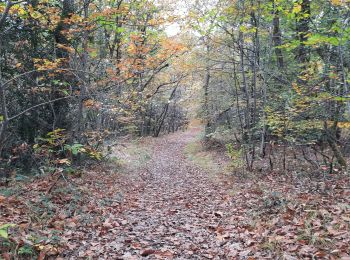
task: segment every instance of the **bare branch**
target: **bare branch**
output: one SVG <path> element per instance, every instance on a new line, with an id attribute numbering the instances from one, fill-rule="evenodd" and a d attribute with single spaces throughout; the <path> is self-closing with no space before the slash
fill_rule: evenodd
<path id="1" fill-rule="evenodd" d="M 72 96 L 68 96 L 59 98 L 45 102 L 38 104 L 27 109 L 13 116 L 8 118 L 8 121 L 11 121 L 32 110 L 39 107 L 53 103 L 59 101 L 75 97 L 78 97 L 75 95 L 70 95 Z"/>

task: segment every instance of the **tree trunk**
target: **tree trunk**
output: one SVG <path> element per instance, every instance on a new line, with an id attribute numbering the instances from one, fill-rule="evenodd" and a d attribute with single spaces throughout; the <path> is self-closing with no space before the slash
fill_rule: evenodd
<path id="1" fill-rule="evenodd" d="M 58 24 L 54 32 L 55 40 L 57 44 L 67 45 L 71 43 L 70 42 L 63 32 L 69 29 L 70 25 L 64 21 L 65 19 L 70 17 L 74 12 L 75 11 L 74 4 L 74 0 L 63 0 L 63 6 L 61 16 L 61 20 Z M 66 49 L 60 48 L 58 48 L 56 52 L 57 58 L 67 58 L 69 57 L 69 53 Z"/>
<path id="2" fill-rule="evenodd" d="M 310 29 L 310 23 L 311 19 L 310 17 L 311 13 L 311 9 L 310 0 L 302 0 L 301 5 L 301 11 L 298 15 L 297 26 L 297 31 L 299 42 L 300 40 L 300 45 L 298 51 L 297 58 L 300 63 L 304 65 L 308 62 L 310 61 L 310 50 L 305 44 L 309 37 Z"/>
<path id="3" fill-rule="evenodd" d="M 77 119 L 77 131 L 76 136 L 79 142 L 80 140 L 81 142 L 81 136 L 83 129 L 83 119 L 84 101 L 86 97 L 87 81 L 89 79 L 87 79 L 85 71 L 87 70 L 88 66 L 88 39 L 89 33 L 87 29 L 85 27 L 83 34 L 82 48 L 83 50 L 81 61 L 81 71 L 80 75 L 81 81 L 81 86 L 79 98 L 79 103 Z M 84 17 L 86 21 L 88 17 L 89 7 L 89 0 L 84 0 Z"/>
<path id="4" fill-rule="evenodd" d="M 280 28 L 280 20 L 279 11 L 277 8 L 276 4 L 276 0 L 273 0 L 273 33 L 272 38 L 274 46 L 275 53 L 278 67 L 282 70 L 284 69 L 284 60 L 282 50 L 279 48 L 282 44 L 282 34 Z"/>
<path id="5" fill-rule="evenodd" d="M 210 81 L 211 77 L 209 63 L 210 47 L 208 43 L 206 46 L 206 53 L 207 57 L 206 66 L 206 73 L 204 87 L 204 106 L 206 122 L 205 129 L 205 136 L 206 136 L 211 133 L 211 128 L 209 104 L 209 93 Z"/>
<path id="6" fill-rule="evenodd" d="M 0 105 L 1 111 L 0 116 L 3 118 L 0 118 L 0 159 L 1 157 L 2 151 L 4 147 L 5 135 L 5 133 L 8 127 L 9 121 L 8 111 L 7 106 L 7 102 L 5 88 L 2 78 L 2 74 L 1 67 L 0 65 Z M 1 41 L 0 43 L 0 49 L 1 47 Z"/>
<path id="7" fill-rule="evenodd" d="M 324 122 L 324 127 L 326 135 L 327 141 L 335 157 L 340 165 L 346 169 L 347 169 L 347 164 L 346 160 L 343 155 L 337 144 L 337 139 L 336 135 L 337 127 L 338 122 L 336 121 L 335 120 L 331 128 L 329 129 L 327 125 L 327 122 Z"/>
<path id="8" fill-rule="evenodd" d="M 174 97 L 178 86 L 176 86 L 172 92 L 169 98 L 168 102 L 165 106 L 161 115 L 160 116 L 158 125 L 158 127 L 156 122 L 156 129 L 154 135 L 154 137 L 158 137 L 160 133 L 169 108 L 169 103 Z"/>

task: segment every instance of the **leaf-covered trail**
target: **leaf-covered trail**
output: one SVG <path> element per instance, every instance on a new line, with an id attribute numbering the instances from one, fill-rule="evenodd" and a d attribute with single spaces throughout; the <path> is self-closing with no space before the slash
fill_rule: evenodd
<path id="1" fill-rule="evenodd" d="M 187 144 L 194 141 L 199 131 L 193 128 L 191 131 L 181 132 L 154 140 L 152 146 L 152 157 L 145 167 L 138 174 L 143 175 L 142 182 L 134 185 L 131 193 L 124 198 L 121 212 L 107 219 L 103 226 L 107 229 L 103 232 L 99 232 L 98 238 L 93 235 L 91 240 L 83 242 L 80 249 L 75 252 L 83 252 L 80 256 L 99 256 L 104 258 L 137 259 L 144 257 L 151 259 L 214 259 L 222 259 L 230 254 L 226 249 L 226 243 L 219 233 L 230 204 L 228 197 L 222 192 L 223 188 L 219 186 L 219 182 L 213 181 L 207 174 L 192 163 L 184 154 L 184 150 Z M 235 242 L 232 246 L 238 246 Z"/>
<path id="2" fill-rule="evenodd" d="M 91 183 L 97 187 L 85 209 L 93 217 L 89 219 L 81 217 L 79 223 L 75 222 L 71 231 L 65 231 L 67 250 L 61 255 L 66 259 L 73 259 L 90 257 L 98 259 L 280 259 L 349 259 L 349 228 L 350 214 L 348 206 L 349 190 L 349 178 L 330 177 L 331 189 L 314 190 L 320 185 L 317 180 L 302 182 L 297 178 L 273 174 L 247 178 L 236 178 L 232 179 L 227 176 L 213 175 L 200 168 L 185 155 L 186 147 L 196 141 L 200 129 L 191 129 L 186 132 L 180 132 L 159 138 L 147 139 L 138 146 L 150 148 L 150 160 L 146 163 L 140 163 L 141 167 L 130 169 L 124 174 L 110 175 L 100 186 L 96 186 L 96 173 L 90 175 L 94 179 Z M 131 155 L 128 165 L 136 162 Z"/>
<path id="3" fill-rule="evenodd" d="M 196 137 L 197 131 L 190 131 L 185 133 L 180 133 L 159 139 L 154 148 L 152 158 L 147 167 L 148 175 L 144 189 L 140 193 L 133 207 L 124 212 L 123 216 L 129 225 L 124 226 L 120 237 L 123 244 L 121 251 L 126 256 L 152 255 L 169 257 L 175 256 L 187 259 L 196 256 L 202 258 L 224 255 L 224 251 L 220 247 L 220 243 L 214 231 L 219 226 L 228 205 L 224 194 L 220 192 L 221 188 L 209 178 L 207 174 L 185 158 L 184 147 Z M 140 250 L 132 250 L 133 246 Z"/>

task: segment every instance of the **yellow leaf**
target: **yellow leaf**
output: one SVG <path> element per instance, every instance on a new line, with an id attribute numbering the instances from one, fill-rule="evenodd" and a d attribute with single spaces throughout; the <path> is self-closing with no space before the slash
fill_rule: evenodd
<path id="1" fill-rule="evenodd" d="M 71 164 L 70 160 L 66 158 L 67 159 L 63 159 L 57 160 L 57 163 L 62 165 L 63 164 L 67 165 L 71 165 Z"/>
<path id="2" fill-rule="evenodd" d="M 296 3 L 293 8 L 293 11 L 292 12 L 296 14 L 300 13 L 302 9 L 302 6 L 301 5 Z"/>
<path id="3" fill-rule="evenodd" d="M 302 94 L 302 90 L 301 89 L 296 83 L 292 83 L 292 87 L 296 92 L 297 94 L 301 95 Z"/>
<path id="4" fill-rule="evenodd" d="M 54 256 L 58 254 L 59 253 L 58 249 L 55 246 L 48 244 L 49 245 L 37 244 L 33 246 L 39 251 L 44 252 L 49 256 Z"/>
<path id="5" fill-rule="evenodd" d="M 331 0 L 331 3 L 334 5 L 338 6 L 342 5 L 342 1 L 340 0 Z"/>
<path id="6" fill-rule="evenodd" d="M 91 99 L 87 99 L 89 100 L 84 101 L 84 106 L 88 108 L 90 108 L 94 107 L 95 103 L 95 101 Z"/>
<path id="7" fill-rule="evenodd" d="M 338 122 L 338 127 L 341 128 L 350 128 L 350 122 Z"/>

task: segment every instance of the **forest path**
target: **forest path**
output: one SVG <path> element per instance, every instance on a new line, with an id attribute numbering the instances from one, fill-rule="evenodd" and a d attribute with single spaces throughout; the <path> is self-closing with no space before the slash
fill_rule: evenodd
<path id="1" fill-rule="evenodd" d="M 222 232 L 235 228 L 231 226 L 223 227 L 226 218 L 225 213 L 229 211 L 230 207 L 229 197 L 224 193 L 220 184 L 186 158 L 184 151 L 187 145 L 195 140 L 199 133 L 199 129 L 194 128 L 184 132 L 180 132 L 155 139 L 152 145 L 152 156 L 145 169 L 144 183 L 134 190 L 133 198 L 126 198 L 127 204 L 120 216 L 116 216 L 121 224 L 118 228 L 113 242 L 115 246 L 113 255 L 117 254 L 120 259 L 138 259 L 143 256 L 152 259 L 224 259 L 230 254 L 226 241 Z M 230 248 L 238 246 L 235 242 Z M 106 259 L 110 256 L 107 252 Z"/>
<path id="2" fill-rule="evenodd" d="M 206 166 L 199 161 L 208 159 L 202 151 L 193 156 L 188 148 L 198 143 L 199 128 L 193 128 L 185 132 L 179 132 L 158 138 L 142 138 L 136 142 L 126 142 L 132 149 L 125 152 L 125 169 L 114 166 L 111 172 L 103 173 L 92 172 L 85 177 L 92 183 L 87 186 L 90 196 L 86 204 L 86 214 L 76 212 L 78 221 L 73 222 L 72 229 L 63 233 L 67 237 L 66 250 L 62 256 L 66 259 L 311 259 L 315 258 L 330 259 L 349 259 L 349 212 L 348 208 L 349 188 L 348 178 L 334 179 L 339 188 L 329 193 L 307 193 L 319 183 L 310 179 L 300 184 L 300 179 L 292 180 L 286 175 L 271 175 L 246 178 L 235 178 L 218 174 L 211 170 L 205 171 L 194 163 Z M 300 237 L 310 233 L 310 225 L 303 225 L 311 220 L 313 233 L 319 232 L 332 243 L 314 243 L 313 237 L 309 243 Z M 212 156 L 211 165 L 218 163 L 217 158 Z M 119 145 L 115 150 L 122 154 L 122 149 Z M 328 221 L 323 228 L 321 222 Z M 209 151 L 213 156 L 215 151 Z"/>

